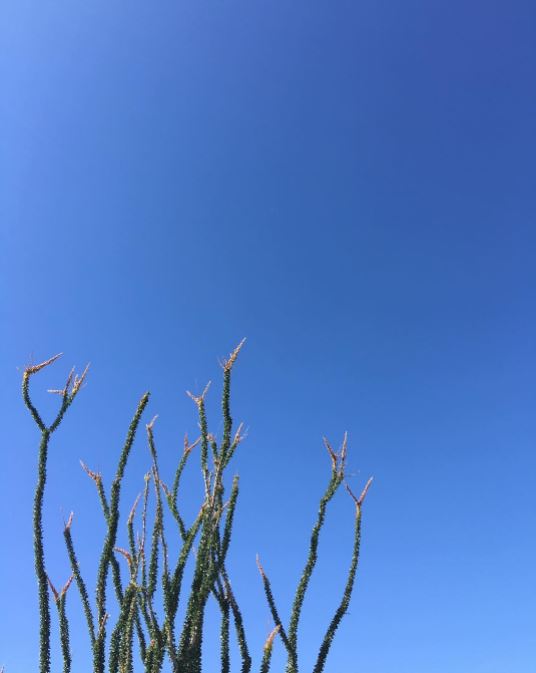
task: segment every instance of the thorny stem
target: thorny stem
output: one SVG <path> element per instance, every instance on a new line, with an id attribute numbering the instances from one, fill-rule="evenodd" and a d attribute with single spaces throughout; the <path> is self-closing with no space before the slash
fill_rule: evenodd
<path id="1" fill-rule="evenodd" d="M 86 620 L 88 625 L 88 629 L 92 647 L 94 646 L 95 640 L 95 632 L 93 615 L 86 586 L 80 572 L 78 559 L 77 559 L 72 539 L 71 529 L 73 518 L 73 512 L 65 525 L 64 532 L 64 536 L 73 575 L 79 591 Z"/>
<path id="2" fill-rule="evenodd" d="M 49 577 L 47 575 L 47 580 L 55 601 L 58 612 L 59 619 L 60 641 L 64 664 L 63 673 L 70 673 L 72 660 L 71 659 L 69 631 L 69 627 L 65 609 L 66 598 L 67 592 L 73 579 L 72 574 L 60 592 L 57 591 Z"/>
<path id="3" fill-rule="evenodd" d="M 40 625 L 40 673 L 50 673 L 50 613 L 47 588 L 46 587 L 46 575 L 44 559 L 44 549 L 42 527 L 42 514 L 43 500 L 46 481 L 46 470 L 49 436 L 48 430 L 43 430 L 39 449 L 38 470 L 38 480 L 35 493 L 33 514 L 35 570 L 37 576 L 39 595 Z"/>

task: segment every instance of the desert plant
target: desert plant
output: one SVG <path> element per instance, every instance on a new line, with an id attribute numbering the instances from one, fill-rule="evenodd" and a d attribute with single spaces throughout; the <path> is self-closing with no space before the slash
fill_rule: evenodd
<path id="1" fill-rule="evenodd" d="M 161 478 L 154 432 L 155 417 L 145 426 L 152 467 L 145 476 L 143 493 L 136 499 L 127 519 L 128 550 L 117 546 L 121 487 L 136 433 L 149 400 L 149 392 L 141 397 L 129 427 L 109 493 L 105 489 L 102 477 L 82 463 L 82 467 L 95 484 L 106 527 L 97 574 L 94 607 L 81 573 L 72 533 L 73 519 L 72 513 L 64 526 L 64 538 L 72 574 L 61 590 L 57 590 L 47 574 L 43 541 L 42 518 L 49 441 L 84 384 L 88 368 L 79 377 L 72 370 L 63 389 L 51 391 L 61 397 L 60 409 L 51 425 L 46 425 L 31 400 L 29 386 L 31 377 L 57 360 L 59 355 L 24 370 L 22 389 L 24 401 L 41 434 L 38 459 L 38 475 L 34 503 L 34 551 L 40 614 L 40 673 L 49 673 L 51 669 L 51 622 L 48 588 L 52 593 L 57 610 L 64 673 L 71 671 L 71 657 L 66 599 L 69 588 L 74 582 L 79 592 L 92 650 L 93 673 L 104 673 L 106 664 L 110 673 L 133 673 L 136 650 L 145 673 L 159 673 L 168 659 L 173 673 L 202 673 L 202 644 L 206 607 L 212 596 L 221 612 L 220 649 L 221 673 L 230 673 L 230 629 L 234 627 L 241 659 L 241 673 L 250 673 L 252 665 L 242 614 L 230 581 L 226 561 L 233 530 L 233 519 L 239 493 L 239 477 L 233 477 L 229 498 L 225 500 L 225 474 L 234 454 L 244 436 L 242 423 L 234 433 L 230 405 L 231 373 L 244 340 L 223 363 L 223 383 L 222 402 L 223 431 L 220 443 L 209 431 L 205 405 L 209 384 L 200 395 L 189 394 L 197 408 L 200 436 L 192 443 L 185 436 L 183 452 L 170 489 Z M 347 439 L 345 434 L 340 452 L 335 452 L 328 441 L 323 439 L 331 461 L 330 478 L 320 503 L 316 522 L 312 531 L 306 563 L 297 587 L 288 624 L 283 626 L 269 580 L 258 558 L 258 566 L 274 626 L 264 645 L 260 673 L 269 673 L 274 639 L 279 636 L 287 655 L 286 673 L 298 673 L 299 660 L 298 629 L 305 595 L 317 560 L 318 544 L 328 505 L 344 481 Z M 370 479 L 359 498 L 346 486 L 355 503 L 354 546 L 343 595 L 321 643 L 313 673 L 322 673 L 334 635 L 348 607 L 353 588 L 359 555 L 362 504 L 370 484 Z M 195 520 L 187 525 L 179 505 L 181 478 L 189 457 L 198 445 L 204 497 Z M 168 544 L 169 533 L 165 528 L 164 503 L 176 527 L 180 548 L 173 564 Z M 108 631 L 107 593 L 110 573 L 118 610 L 114 625 Z M 190 590 L 182 591 L 187 561 L 194 556 Z M 151 489 L 154 493 L 154 514 L 151 532 L 148 525 L 148 511 Z M 135 536 L 134 521 L 141 500 L 141 533 Z M 123 578 L 118 557 L 125 557 L 129 578 Z M 183 620 L 178 618 L 179 604 L 185 607 Z M 155 608 L 158 590 L 163 609 Z"/>

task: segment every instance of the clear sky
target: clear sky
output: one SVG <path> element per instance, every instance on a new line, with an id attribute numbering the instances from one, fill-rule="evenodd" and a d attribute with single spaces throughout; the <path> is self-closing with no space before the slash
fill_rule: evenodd
<path id="1" fill-rule="evenodd" d="M 286 617 L 329 466 L 321 439 L 324 433 L 336 444 L 350 432 L 349 483 L 358 490 L 371 473 L 376 477 L 365 507 L 361 563 L 352 604 L 334 645 L 327 673 L 534 673 L 536 665 L 535 253 L 536 249 L 536 10 L 533 2 L 456 0 L 249 1 L 67 2 L 7 0 L 0 9 L 0 211 L 2 426 L 0 597 L 0 661 L 9 673 L 37 671 L 38 633 L 31 522 L 38 436 L 19 394 L 22 367 L 63 350 L 64 359 L 32 382 L 38 404 L 52 408 L 44 389 L 60 386 L 72 364 L 92 363 L 88 382 L 51 445 L 49 487 L 46 493 L 46 565 L 59 585 L 69 574 L 61 533 L 63 516 L 75 510 L 74 533 L 90 583 L 101 540 L 102 522 L 92 485 L 77 464 L 80 458 L 103 473 L 109 485 L 120 446 L 139 396 L 148 388 L 154 393 L 145 420 L 158 413 L 157 435 L 164 477 L 170 481 L 185 430 L 196 434 L 195 410 L 184 390 L 200 391 L 209 378 L 212 426 L 218 433 L 219 358 L 248 336 L 234 376 L 234 416 L 250 429 L 232 467 L 243 479 L 229 568 L 245 615 L 256 663 L 271 624 L 254 561 L 259 551 Z M 353 505 L 342 492 L 331 507 L 301 634 L 304 672 L 308 671 L 343 584 L 351 545 Z M 141 434 L 127 471 L 124 506 L 128 511 L 150 461 Z M 75 673 L 89 671 L 80 619 L 74 617 Z M 73 590 L 69 605 L 74 616 L 80 606 Z M 273 670 L 282 671 L 279 643 Z"/>

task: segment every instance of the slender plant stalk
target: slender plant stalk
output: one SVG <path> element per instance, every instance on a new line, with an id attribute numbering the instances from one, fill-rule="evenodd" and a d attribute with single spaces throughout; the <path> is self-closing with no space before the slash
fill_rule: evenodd
<path id="1" fill-rule="evenodd" d="M 83 579 L 80 571 L 79 564 L 74 548 L 71 532 L 71 528 L 73 519 L 73 514 L 72 512 L 64 528 L 64 537 L 71 566 L 72 571 L 81 599 L 83 608 L 87 623 L 92 647 L 94 647 L 95 641 L 95 633 L 94 620 L 86 585 Z"/>
<path id="2" fill-rule="evenodd" d="M 72 660 L 71 656 L 70 647 L 69 626 L 65 610 L 66 595 L 65 594 L 60 598 L 58 607 L 60 628 L 60 640 L 64 664 L 63 669 L 63 673 L 70 673 Z"/>
<path id="3" fill-rule="evenodd" d="M 222 577 L 229 601 L 234 621 L 236 635 L 242 660 L 241 673 L 250 673 L 252 662 L 247 643 L 241 611 L 236 600 L 224 565 L 221 570 Z"/>
<path id="4" fill-rule="evenodd" d="M 34 506 L 34 546 L 35 568 L 38 583 L 40 618 L 40 673 L 50 673 L 50 613 L 48 597 L 46 586 L 46 574 L 44 556 L 44 548 L 42 526 L 42 513 L 44 493 L 46 481 L 46 468 L 48 449 L 49 431 L 43 430 L 39 451 L 38 480 L 35 493 Z"/>
<path id="5" fill-rule="evenodd" d="M 230 602 L 222 583 L 221 578 L 217 578 L 214 594 L 219 606 L 221 613 L 220 640 L 220 649 L 221 673 L 229 673 L 230 669 L 230 645 L 229 641 L 230 631 Z"/>
<path id="6" fill-rule="evenodd" d="M 257 564 L 261 577 L 265 594 L 272 616 L 288 655 L 289 659 L 294 659 L 295 656 L 288 637 L 283 625 L 277 609 L 270 582 L 266 574 L 258 556 L 257 557 Z"/>
<path id="7" fill-rule="evenodd" d="M 70 647 L 70 643 L 69 626 L 65 608 L 67 592 L 74 576 L 71 576 L 60 592 L 58 592 L 47 575 L 48 583 L 53 594 L 55 603 L 58 611 L 61 649 L 63 660 L 63 673 L 70 673 L 72 661 Z"/>

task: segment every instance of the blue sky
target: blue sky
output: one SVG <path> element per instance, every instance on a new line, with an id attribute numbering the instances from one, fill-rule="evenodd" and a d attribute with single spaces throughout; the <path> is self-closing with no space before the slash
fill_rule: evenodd
<path id="1" fill-rule="evenodd" d="M 218 433 L 219 358 L 248 336 L 234 379 L 234 413 L 250 430 L 233 466 L 243 479 L 230 565 L 257 660 L 271 623 L 254 562 L 259 551 L 286 615 L 329 466 L 320 438 L 325 434 L 337 445 L 346 429 L 350 437 L 349 482 L 357 489 L 374 474 L 364 516 L 362 555 L 353 602 L 334 645 L 327 673 L 533 673 L 536 659 L 535 290 L 536 12 L 531 2 L 426 1 L 294 2 L 29 2 L 8 0 L 1 9 L 0 299 L 4 468 L 0 475 L 2 553 L 0 557 L 0 661 L 9 673 L 37 670 L 38 630 L 32 552 L 31 514 L 38 436 L 19 394 L 23 366 L 63 350 L 65 359 L 32 382 L 39 405 L 51 410 L 45 389 L 59 386 L 72 364 L 92 363 L 89 381 L 52 443 L 46 499 L 47 564 L 58 585 L 69 575 L 61 534 L 64 514 L 75 510 L 74 532 L 89 579 L 101 544 L 101 522 L 93 488 L 77 464 L 80 457 L 110 480 L 126 428 L 141 393 L 153 391 L 147 422 L 155 412 L 162 473 L 170 480 L 185 431 L 196 434 L 195 411 L 184 390 L 198 391 L 213 378 L 210 406 L 213 429 Z M 351 543 L 352 503 L 342 492 L 330 512 L 302 631 L 303 671 L 309 670 L 343 581 Z M 141 434 L 128 468 L 124 507 L 128 510 L 150 462 Z M 70 597 L 76 652 L 86 647 L 74 591 Z M 89 670 L 83 653 L 76 656 L 73 673 Z M 272 669 L 282 670 L 280 645 Z"/>

